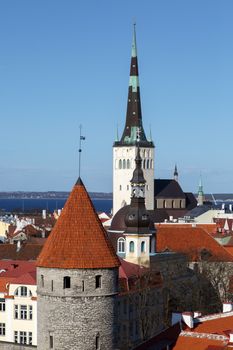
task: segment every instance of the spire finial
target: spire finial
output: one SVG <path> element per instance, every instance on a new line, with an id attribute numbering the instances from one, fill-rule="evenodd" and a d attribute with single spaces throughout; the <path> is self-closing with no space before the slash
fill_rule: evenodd
<path id="1" fill-rule="evenodd" d="M 79 146 L 79 170 L 78 168 L 79 172 L 79 177 L 80 179 L 81 169 L 81 155 L 82 149 L 81 145 L 82 146 L 81 142 L 86 139 L 84 138 L 86 137 L 82 136 L 82 127 L 81 123 L 79 127 L 80 131 Z"/>
<path id="2" fill-rule="evenodd" d="M 132 52 L 131 56 L 133 57 L 137 57 L 137 53 L 136 40 L 136 23 L 134 20 L 133 27 L 133 37 L 132 48 Z"/>
<path id="3" fill-rule="evenodd" d="M 174 176 L 174 181 L 175 179 L 178 183 L 178 176 L 177 163 L 175 163 Z"/>
<path id="4" fill-rule="evenodd" d="M 119 136 L 118 123 L 117 124 L 116 137 L 118 143 L 119 139 Z"/>

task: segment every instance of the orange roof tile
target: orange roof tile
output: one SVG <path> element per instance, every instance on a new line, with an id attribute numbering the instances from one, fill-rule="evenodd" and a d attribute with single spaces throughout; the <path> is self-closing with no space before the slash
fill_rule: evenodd
<path id="1" fill-rule="evenodd" d="M 208 333 L 226 335 L 224 336 L 228 335 L 229 331 L 233 329 L 233 316 L 229 316 L 227 317 L 221 317 L 214 319 L 207 320 L 197 324 L 193 330 L 194 332 L 203 333 Z"/>
<path id="2" fill-rule="evenodd" d="M 112 268 L 120 266 L 120 263 L 100 221 L 89 196 L 80 178 L 73 189 L 67 201 L 63 210 L 45 244 L 37 260 L 37 266 L 51 268 L 77 269 L 88 268 Z"/>
<path id="3" fill-rule="evenodd" d="M 157 251 L 163 251 L 166 249 L 173 251 L 182 253 L 187 254 L 191 261 L 198 261 L 200 258 L 200 253 L 203 249 L 207 249 L 211 254 L 209 261 L 226 261 L 228 262 L 233 261 L 233 255 L 222 246 L 209 234 L 203 228 L 197 227 L 177 227 L 172 225 L 168 227 L 169 226 L 164 226 L 160 225 L 162 226 L 157 226 Z"/>
<path id="4" fill-rule="evenodd" d="M 210 349 L 215 350 L 225 349 L 225 347 L 226 343 L 224 341 L 204 338 L 188 337 L 183 336 L 179 336 L 175 345 L 172 350 L 184 350 L 188 349 L 195 350 L 205 350 Z"/>

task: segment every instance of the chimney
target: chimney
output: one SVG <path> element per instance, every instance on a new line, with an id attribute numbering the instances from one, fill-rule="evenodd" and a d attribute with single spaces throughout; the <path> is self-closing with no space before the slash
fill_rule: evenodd
<path id="1" fill-rule="evenodd" d="M 194 311 L 193 316 L 194 319 L 202 316 L 202 313 L 198 311 Z"/>
<path id="2" fill-rule="evenodd" d="M 42 218 L 45 219 L 46 219 L 46 210 L 44 208 L 42 211 Z"/>
<path id="3" fill-rule="evenodd" d="M 172 326 L 175 324 L 180 322 L 182 318 L 182 314 L 180 313 L 174 313 L 173 311 L 172 316 Z"/>
<path id="4" fill-rule="evenodd" d="M 233 304 L 229 302 L 224 302 L 223 305 L 223 313 L 229 312 L 233 311 Z"/>
<path id="5" fill-rule="evenodd" d="M 18 252 L 20 250 L 21 246 L 21 241 L 19 240 L 17 241 L 17 245 L 16 252 Z"/>
<path id="6" fill-rule="evenodd" d="M 182 315 L 182 319 L 187 326 L 191 329 L 194 327 L 193 316 L 194 315 L 190 312 L 183 312 Z"/>
<path id="7" fill-rule="evenodd" d="M 232 348 L 233 346 L 233 330 L 230 330 L 229 333 L 229 343 L 227 344 L 231 345 Z"/>

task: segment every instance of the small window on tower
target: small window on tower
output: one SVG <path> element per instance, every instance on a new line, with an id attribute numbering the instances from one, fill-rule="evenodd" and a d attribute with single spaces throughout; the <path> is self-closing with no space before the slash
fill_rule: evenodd
<path id="1" fill-rule="evenodd" d="M 69 276 L 65 276 L 63 279 L 63 289 L 66 289 L 71 288 L 71 278 Z"/>
<path id="2" fill-rule="evenodd" d="M 95 275 L 95 281 L 96 289 L 101 288 L 102 280 L 102 276 L 101 275 L 97 275 L 96 277 Z"/>
<path id="3" fill-rule="evenodd" d="M 54 349 L 54 342 L 53 335 L 50 335 L 49 339 L 50 343 L 50 349 Z"/>
<path id="4" fill-rule="evenodd" d="M 44 287 L 44 275 L 41 275 L 41 287 Z"/>
<path id="5" fill-rule="evenodd" d="M 141 243 L 141 252 L 145 252 L 145 241 L 144 241 L 142 242 Z"/>
<path id="6" fill-rule="evenodd" d="M 96 350 L 100 349 L 100 339 L 99 332 L 96 336 Z"/>

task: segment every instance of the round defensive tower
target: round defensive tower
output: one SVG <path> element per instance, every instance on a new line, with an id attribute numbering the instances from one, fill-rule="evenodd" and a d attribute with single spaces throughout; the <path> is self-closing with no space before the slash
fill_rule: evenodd
<path id="1" fill-rule="evenodd" d="M 58 220 L 52 232 L 46 242 L 37 262 L 38 306 L 38 350 L 48 350 L 52 349 L 61 350 L 113 350 L 115 337 L 116 325 L 115 303 L 118 290 L 118 273 L 119 261 L 108 239 L 85 188 L 80 178 L 74 187 Z"/>

